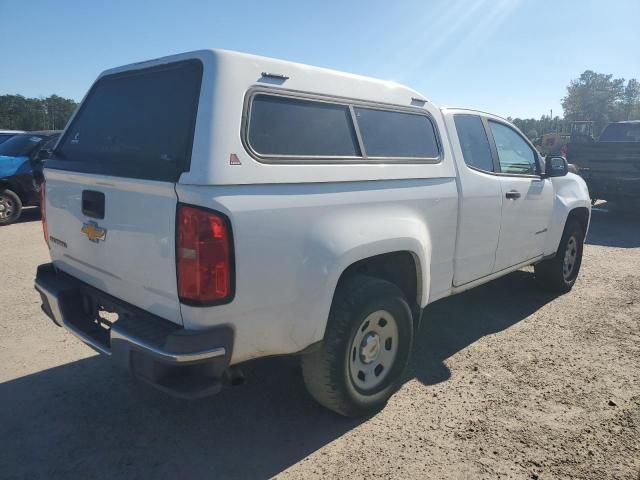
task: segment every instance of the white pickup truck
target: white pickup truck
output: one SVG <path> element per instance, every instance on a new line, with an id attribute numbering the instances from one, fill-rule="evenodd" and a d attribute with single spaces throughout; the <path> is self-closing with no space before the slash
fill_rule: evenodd
<path id="1" fill-rule="evenodd" d="M 494 115 L 463 109 L 440 109 L 417 92 L 399 84 L 283 61 L 221 50 L 206 50 L 166 57 L 105 71 L 95 82 L 62 135 L 45 170 L 43 229 L 53 262 L 39 267 L 35 284 L 42 297 L 43 311 L 56 322 L 142 379 L 167 392 L 187 398 L 215 393 L 238 377 L 238 365 L 254 358 L 299 353 L 308 390 L 319 403 L 345 416 L 363 415 L 381 407 L 401 384 L 423 308 L 438 299 L 461 292 L 531 264 L 542 286 L 565 292 L 572 288 L 580 267 L 584 239 L 590 219 L 590 200 L 586 185 L 560 157 L 547 159 L 546 168 L 530 142 L 512 124 Z"/>

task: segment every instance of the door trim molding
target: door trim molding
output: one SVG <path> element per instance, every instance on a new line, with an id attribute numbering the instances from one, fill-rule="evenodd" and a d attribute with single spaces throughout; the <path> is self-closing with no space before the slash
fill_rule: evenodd
<path id="1" fill-rule="evenodd" d="M 519 269 L 537 262 L 543 258 L 543 255 L 539 255 L 530 259 L 529 259 L 507 268 L 501 270 L 460 285 L 452 285 L 452 294 L 460 293 L 493 280 Z"/>

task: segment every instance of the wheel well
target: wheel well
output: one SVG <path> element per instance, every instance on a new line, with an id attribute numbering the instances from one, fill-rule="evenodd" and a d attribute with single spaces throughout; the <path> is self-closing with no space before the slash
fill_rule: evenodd
<path id="1" fill-rule="evenodd" d="M 570 211 L 567 218 L 567 222 L 571 219 L 575 219 L 579 223 L 581 227 L 586 236 L 586 234 L 589 221 L 589 210 L 585 207 L 579 207 Z"/>
<path id="2" fill-rule="evenodd" d="M 418 269 L 415 256 L 410 251 L 399 251 L 378 255 L 360 260 L 349 266 L 342 274 L 338 282 L 338 289 L 343 280 L 354 274 L 363 274 L 383 279 L 395 284 L 401 289 L 408 301 L 413 311 L 418 311 L 420 303 L 419 292 L 419 284 Z"/>

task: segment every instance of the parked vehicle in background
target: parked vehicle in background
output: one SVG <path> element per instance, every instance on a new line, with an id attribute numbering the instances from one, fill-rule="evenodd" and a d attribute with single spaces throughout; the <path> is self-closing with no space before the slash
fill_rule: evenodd
<path id="1" fill-rule="evenodd" d="M 567 146 L 570 142 L 579 143 L 589 143 L 594 141 L 593 136 L 593 121 L 572 121 L 570 127 L 570 133 L 556 132 L 546 133 L 534 141 L 534 144 L 542 156 L 566 156 L 567 150 Z"/>
<path id="2" fill-rule="evenodd" d="M 556 156 L 563 154 L 563 149 L 570 140 L 570 134 L 558 133 L 547 133 L 542 136 L 539 145 L 536 146 L 541 155 L 545 156 L 549 155 Z"/>
<path id="3" fill-rule="evenodd" d="M 561 146 L 559 154 L 565 158 L 568 158 L 568 143 L 591 143 L 595 141 L 593 135 L 593 129 L 594 121 L 573 121 L 571 124 L 571 133 L 569 139 L 569 141 Z M 579 167 L 573 163 L 569 163 L 569 171 L 578 174 L 579 172 Z"/>
<path id="4" fill-rule="evenodd" d="M 590 143 L 594 141 L 593 132 L 593 121 L 573 121 L 571 124 L 571 131 L 570 142 L 577 143 Z"/>
<path id="5" fill-rule="evenodd" d="M 7 140 L 13 137 L 18 134 L 22 133 L 26 133 L 24 131 L 14 130 L 1 130 L 0 128 L 0 144 L 4 143 Z"/>
<path id="6" fill-rule="evenodd" d="M 313 397 L 324 406 L 346 416 L 365 415 L 382 406 L 401 384 L 423 308 L 435 300 L 461 292 L 528 265 L 535 265 L 536 277 L 545 288 L 567 293 L 578 277 L 591 206 L 584 180 L 569 172 L 565 158 L 547 158 L 545 170 L 534 147 L 518 129 L 498 116 L 465 109 L 439 109 L 417 92 L 402 85 L 289 62 L 214 49 L 177 55 L 109 70 L 98 78 L 66 129 L 45 169 L 43 228 L 53 263 L 39 266 L 35 283 L 45 312 L 55 322 L 152 385 L 175 395 L 192 398 L 219 392 L 224 381 L 234 382 L 241 362 L 272 355 L 301 354 L 305 384 Z"/>
<path id="7" fill-rule="evenodd" d="M 614 207 L 625 208 L 635 208 L 640 207 L 640 120 L 611 123 L 604 130 L 597 141 L 593 142 L 577 143 L 572 142 L 568 146 L 568 161 L 575 164 L 579 167 L 580 174 L 586 181 L 593 201 L 598 199 L 610 202 Z"/>
<path id="8" fill-rule="evenodd" d="M 60 134 L 60 131 L 39 131 L 17 134 L 0 145 L 0 225 L 5 225 L 15 222 L 20 216 L 24 206 L 39 205 L 40 183 L 37 178 L 42 175 L 42 162 L 48 151 L 53 148 Z"/>

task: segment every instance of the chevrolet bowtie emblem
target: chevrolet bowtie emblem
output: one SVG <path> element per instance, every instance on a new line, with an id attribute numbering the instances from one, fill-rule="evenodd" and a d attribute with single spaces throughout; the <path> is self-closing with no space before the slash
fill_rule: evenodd
<path id="1" fill-rule="evenodd" d="M 91 242 L 98 243 L 106 240 L 106 236 L 107 230 L 98 226 L 97 222 L 90 221 L 85 223 L 84 222 L 81 232 L 85 234 Z"/>

